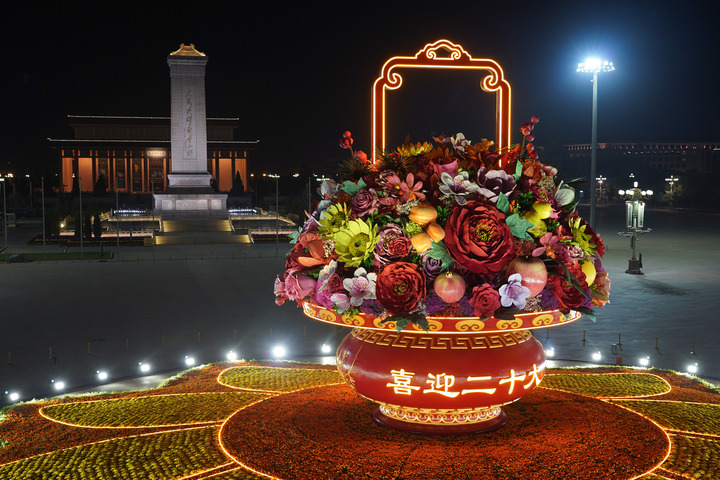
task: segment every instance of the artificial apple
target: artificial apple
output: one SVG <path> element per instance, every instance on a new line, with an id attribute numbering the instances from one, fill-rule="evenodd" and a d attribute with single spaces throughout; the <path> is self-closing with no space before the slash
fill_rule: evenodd
<path id="1" fill-rule="evenodd" d="M 508 276 L 518 272 L 522 278 L 521 284 L 526 287 L 531 291 L 529 297 L 533 297 L 540 293 L 547 283 L 547 269 L 543 261 L 536 257 L 515 257 L 508 265 L 506 272 Z"/>
<path id="2" fill-rule="evenodd" d="M 440 275 L 434 280 L 433 287 L 437 295 L 446 303 L 454 303 L 460 300 L 465 293 L 466 287 L 466 283 L 461 275 L 451 272 L 447 272 Z"/>

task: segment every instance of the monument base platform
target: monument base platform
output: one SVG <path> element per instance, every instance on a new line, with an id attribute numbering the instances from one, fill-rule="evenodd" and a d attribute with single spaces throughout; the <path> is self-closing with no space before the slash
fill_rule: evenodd
<path id="1" fill-rule="evenodd" d="M 227 194 L 211 193 L 176 193 L 154 194 L 154 210 L 161 215 L 164 213 L 184 213 L 201 215 L 208 213 L 227 213 Z"/>

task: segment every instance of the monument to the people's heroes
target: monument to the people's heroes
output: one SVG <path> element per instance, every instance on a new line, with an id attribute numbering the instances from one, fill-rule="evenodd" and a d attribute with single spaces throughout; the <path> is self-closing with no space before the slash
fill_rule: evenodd
<path id="1" fill-rule="evenodd" d="M 171 86 L 171 171 L 168 175 L 168 188 L 164 194 L 154 194 L 154 209 L 161 213 L 218 213 L 227 211 L 227 195 L 216 193 L 211 185 L 211 175 L 208 171 L 207 160 L 207 133 L 205 91 L 205 68 L 208 58 L 205 54 L 196 50 L 193 44 L 187 45 L 181 44 L 179 49 L 171 53 L 166 60 L 170 68 Z"/>

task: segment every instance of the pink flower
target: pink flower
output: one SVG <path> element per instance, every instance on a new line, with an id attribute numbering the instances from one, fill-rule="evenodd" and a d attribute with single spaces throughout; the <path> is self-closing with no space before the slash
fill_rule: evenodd
<path id="1" fill-rule="evenodd" d="M 288 274 L 285 280 L 285 289 L 288 299 L 293 300 L 297 302 L 301 301 L 314 292 L 316 281 L 312 278 L 305 274 L 299 274 L 297 275 L 293 272 Z"/>
<path id="2" fill-rule="evenodd" d="M 397 198 L 404 203 L 416 199 L 421 201 L 425 200 L 425 195 L 420 191 L 423 185 L 422 181 L 415 182 L 415 178 L 412 173 L 408 173 L 404 182 L 396 175 L 392 175 L 386 178 L 386 186 L 391 197 Z M 388 203 L 381 200 L 382 203 L 387 204 Z"/>
<path id="3" fill-rule="evenodd" d="M 556 257 L 552 247 L 559 241 L 558 237 L 554 235 L 550 232 L 547 232 L 538 239 L 541 246 L 536 248 L 532 251 L 532 256 L 537 257 L 543 254 L 547 254 L 548 257 L 552 258 Z"/>

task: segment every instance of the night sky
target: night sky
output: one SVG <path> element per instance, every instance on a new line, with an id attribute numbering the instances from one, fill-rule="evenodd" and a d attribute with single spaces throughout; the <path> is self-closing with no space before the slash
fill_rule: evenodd
<path id="1" fill-rule="evenodd" d="M 71 138 L 66 115 L 117 115 L 170 116 L 170 81 L 166 57 L 182 43 L 192 43 L 210 58 L 206 70 L 207 116 L 241 118 L 240 140 L 261 140 L 261 150 L 250 162 L 250 170 L 284 172 L 305 164 L 319 171 L 331 171 L 347 154 L 336 145 L 342 131 L 351 130 L 358 149 L 370 151 L 370 89 L 384 62 L 394 55 L 414 55 L 426 44 L 444 38 L 463 46 L 474 58 L 489 57 L 500 62 L 513 89 L 513 129 L 534 114 L 542 119 L 536 130 L 536 144 L 547 146 L 590 142 L 592 85 L 589 74 L 576 73 L 577 64 L 592 54 L 612 60 L 617 70 L 600 76 L 598 141 L 720 141 L 718 109 L 720 102 L 720 31 L 705 1 L 502 2 L 513 7 L 492 7 L 480 2 L 246 2 L 198 2 L 194 9 L 184 2 L 59 2 L 47 7 L 29 6 L 6 7 L 0 20 L 4 67 L 0 79 L 6 104 L 1 132 L 0 173 L 12 168 L 16 175 L 58 166 L 49 152 L 46 138 Z M 495 135 L 492 120 L 494 97 L 479 90 L 480 74 L 408 75 L 401 90 L 389 93 L 389 132 L 397 144 L 408 132 L 414 141 L 430 140 L 430 134 L 462 132 L 473 141 Z"/>

